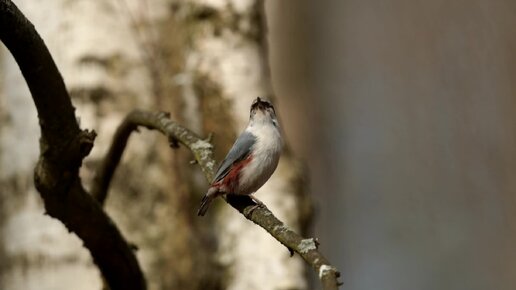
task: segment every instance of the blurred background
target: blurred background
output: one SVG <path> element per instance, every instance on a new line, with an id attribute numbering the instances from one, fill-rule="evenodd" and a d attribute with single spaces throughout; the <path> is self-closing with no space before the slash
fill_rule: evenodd
<path id="1" fill-rule="evenodd" d="M 314 232 L 321 240 L 322 248 L 343 273 L 344 289 L 362 290 L 373 289 L 516 289 L 515 201 L 516 191 L 516 1 L 405 1 L 401 0 L 385 1 L 267 1 L 270 9 L 270 45 L 273 81 L 282 111 L 282 119 L 293 148 L 307 161 L 311 179 L 311 191 L 317 202 L 317 214 Z"/>
<path id="2" fill-rule="evenodd" d="M 272 84 L 281 121 L 294 154 L 302 160 L 308 170 L 308 190 L 315 201 L 315 214 L 311 233 L 321 241 L 321 251 L 340 269 L 345 290 L 429 290 L 440 289 L 455 290 L 516 289 L 516 2 L 507 0 L 393 1 L 342 0 L 308 1 L 265 1 L 268 26 L 268 52 Z M 36 142 L 36 137 L 26 137 L 25 131 L 0 130 L 4 147 L 15 134 L 20 141 L 20 156 L 37 157 L 37 147 L 26 149 L 24 144 Z M 0 86 L 17 93 L 12 75 L 18 74 L 2 49 L 4 73 Z M 2 153 L 3 175 L 13 164 L 26 171 L 32 167 L 30 159 L 10 158 L 11 154 Z M 28 186 L 31 177 L 18 177 L 2 186 L 5 198 L 7 188 Z M 4 262 L 3 286 L 16 280 L 7 276 L 11 268 Z M 35 22 L 53 21 L 42 13 L 28 17 Z M 5 93 L 4 101 L 0 96 L 0 107 L 16 107 L 14 98 L 8 106 Z M 74 46 L 58 46 L 52 53 L 58 55 Z M 3 238 L 17 231 L 3 224 Z M 36 122 L 35 112 L 21 117 Z M 4 241 L 4 257 L 13 244 Z M 91 113 L 87 105 L 81 112 L 85 116 Z M 307 287 L 319 288 L 316 282 Z"/>

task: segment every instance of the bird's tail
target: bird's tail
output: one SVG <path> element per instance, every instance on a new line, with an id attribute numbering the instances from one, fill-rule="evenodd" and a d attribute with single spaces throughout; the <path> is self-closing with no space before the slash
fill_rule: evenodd
<path id="1" fill-rule="evenodd" d="M 214 198 L 216 196 L 213 194 L 209 194 L 209 191 L 203 198 L 201 202 L 200 206 L 197 213 L 198 216 L 204 216 L 210 204 Z"/>

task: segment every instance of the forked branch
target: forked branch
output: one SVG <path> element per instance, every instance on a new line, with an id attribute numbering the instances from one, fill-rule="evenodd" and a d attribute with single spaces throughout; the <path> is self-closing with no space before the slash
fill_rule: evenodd
<path id="1" fill-rule="evenodd" d="M 194 155 L 196 161 L 200 166 L 209 182 L 213 177 L 216 169 L 213 157 L 213 147 L 207 140 L 203 140 L 191 131 L 170 120 L 169 115 L 163 112 L 155 113 L 136 110 L 128 114 L 116 132 L 112 145 L 98 172 L 92 192 L 97 199 L 102 202 L 106 197 L 109 184 L 122 155 L 130 135 L 134 131 L 140 126 L 159 131 L 167 137 L 172 146 L 177 146 L 178 142 L 188 148 Z M 264 229 L 289 249 L 299 254 L 318 274 L 324 290 L 336 290 L 340 284 L 337 279 L 341 275 L 318 250 L 318 241 L 313 238 L 304 239 L 278 219 L 265 207 L 255 207 L 255 203 L 248 196 L 236 196 L 228 195 L 226 201 L 246 217 Z"/>

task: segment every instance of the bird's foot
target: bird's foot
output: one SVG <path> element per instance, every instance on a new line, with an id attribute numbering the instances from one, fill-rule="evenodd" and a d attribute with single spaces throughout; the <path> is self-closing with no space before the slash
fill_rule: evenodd
<path id="1" fill-rule="evenodd" d="M 252 214 L 252 212 L 258 208 L 267 208 L 265 204 L 261 201 L 252 195 L 249 195 L 249 196 L 256 204 L 251 207 L 248 211 L 248 215 Z"/>
<path id="2" fill-rule="evenodd" d="M 265 204 L 261 201 L 251 194 L 248 196 L 256 203 L 255 207 L 261 207 L 266 208 Z"/>

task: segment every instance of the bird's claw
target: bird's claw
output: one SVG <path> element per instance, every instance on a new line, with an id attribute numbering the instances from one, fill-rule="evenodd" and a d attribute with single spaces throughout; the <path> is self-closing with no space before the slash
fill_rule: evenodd
<path id="1" fill-rule="evenodd" d="M 253 195 L 249 195 L 250 198 L 256 203 L 255 207 L 257 206 L 266 208 L 265 204 L 254 196 Z"/>
<path id="2" fill-rule="evenodd" d="M 250 216 L 256 209 L 261 208 L 267 208 L 265 204 L 262 202 L 258 200 L 255 200 L 255 198 L 251 197 L 255 203 L 255 204 L 251 206 L 247 211 L 246 209 L 246 213 L 245 215 L 246 217 L 250 217 Z"/>

